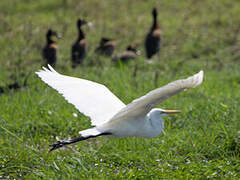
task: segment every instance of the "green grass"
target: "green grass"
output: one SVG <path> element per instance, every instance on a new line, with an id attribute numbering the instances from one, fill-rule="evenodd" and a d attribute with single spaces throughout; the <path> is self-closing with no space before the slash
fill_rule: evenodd
<path id="1" fill-rule="evenodd" d="M 7 179 L 135 179 L 205 179 L 209 178 L 234 179 L 240 179 L 240 92 L 240 42 L 240 4 L 239 0 L 199 1 L 152 1 L 126 1 L 103 1 L 93 0 L 89 1 L 65 0 L 60 1 L 54 0 L 13 0 L 0 2 L 0 86 L 4 87 L 17 80 L 21 85 L 28 75 L 27 87 L 15 91 L 6 89 L 0 96 L 0 178 Z M 41 57 L 41 49 L 45 42 L 45 33 L 50 27 L 55 29 L 63 35 L 63 39 L 59 40 L 59 57 L 56 68 L 59 72 L 69 75 L 89 79 L 106 85 L 126 104 L 152 90 L 176 79 L 184 78 L 197 72 L 202 68 L 205 72 L 204 81 L 202 85 L 174 97 L 163 103 L 159 107 L 183 110 L 181 114 L 165 118 L 165 131 L 159 137 L 151 139 L 137 138 L 111 139 L 103 138 L 91 139 L 48 154 L 49 144 L 54 143 L 57 138 L 62 139 L 77 136 L 78 131 L 90 127 L 89 117 L 84 116 L 64 100 L 58 93 L 47 86 L 34 74 L 44 63 Z M 93 53 L 101 36 L 116 38 L 118 42 L 116 53 L 123 51 L 130 42 L 137 42 L 142 53 L 139 59 L 128 64 L 118 66 L 112 63 L 109 58 L 100 57 Z M 151 9 L 156 6 L 159 11 L 159 22 L 163 31 L 163 43 L 161 51 L 161 62 L 155 56 L 153 64 L 146 64 L 143 47 L 144 37 L 148 31 L 152 22 Z M 87 36 L 89 51 L 83 65 L 73 70 L 70 61 L 70 47 L 76 37 L 77 32 L 75 22 L 79 16 L 93 22 L 94 27 L 90 29 L 84 28 Z M 133 75 L 137 64 L 137 76 Z M 77 113 L 79 117 L 74 117 L 72 113 Z"/>

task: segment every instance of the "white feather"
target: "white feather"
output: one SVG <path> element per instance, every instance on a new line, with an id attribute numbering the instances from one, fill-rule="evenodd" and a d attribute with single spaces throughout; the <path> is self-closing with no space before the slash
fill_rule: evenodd
<path id="1" fill-rule="evenodd" d="M 139 117 L 145 117 L 152 109 L 165 100 L 172 96 L 190 88 L 193 88 L 201 84 L 203 80 L 203 71 L 200 71 L 200 72 L 194 75 L 189 77 L 186 79 L 177 80 L 170 83 L 160 88 L 151 91 L 145 95 L 139 98 L 134 100 L 129 104 L 118 112 L 110 121 L 110 122 L 118 120 L 123 120 L 136 119 Z"/>
<path id="2" fill-rule="evenodd" d="M 88 80 L 62 75 L 57 72 L 49 65 L 49 70 L 43 66 L 43 69 L 36 73 L 44 82 L 56 90 L 61 94 L 62 94 L 67 101 L 72 104 L 82 113 L 90 117 L 92 125 L 96 126 L 105 123 L 109 120 L 119 111 L 126 106 L 123 102 L 119 99 L 105 86 Z"/>
<path id="3" fill-rule="evenodd" d="M 84 137 L 92 136 L 96 136 L 102 133 L 102 132 L 95 128 L 89 128 L 91 129 L 82 130 L 84 131 L 79 131 L 79 134 Z"/>

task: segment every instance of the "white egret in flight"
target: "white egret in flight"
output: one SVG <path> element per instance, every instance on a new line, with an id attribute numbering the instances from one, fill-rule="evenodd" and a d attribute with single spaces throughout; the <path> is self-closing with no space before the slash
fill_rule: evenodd
<path id="1" fill-rule="evenodd" d="M 49 69 L 43 67 L 43 69 L 36 73 L 43 81 L 63 95 L 66 100 L 73 105 L 82 113 L 91 118 L 91 123 L 94 127 L 84 130 L 79 132 L 80 136 L 69 140 L 61 140 L 52 145 L 51 151 L 72 143 L 100 136 L 115 137 L 119 137 L 134 136 L 150 138 L 158 136 L 164 127 L 164 123 L 162 117 L 170 114 L 179 113 L 179 110 L 166 110 L 157 108 L 153 108 L 157 105 L 170 97 L 187 89 L 196 87 L 202 83 L 203 79 L 203 71 L 200 72 L 186 79 L 178 80 L 170 83 L 160 88 L 151 91 L 145 95 L 137 99 L 126 105 L 118 98 L 105 86 L 101 84 L 87 80 L 68 76 L 60 74 L 53 69 L 50 65 L 48 65 Z"/>

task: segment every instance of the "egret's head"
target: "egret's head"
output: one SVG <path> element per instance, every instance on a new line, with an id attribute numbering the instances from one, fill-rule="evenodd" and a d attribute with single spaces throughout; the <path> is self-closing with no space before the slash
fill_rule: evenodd
<path id="1" fill-rule="evenodd" d="M 162 117 L 166 116 L 170 114 L 174 114 L 182 112 L 179 110 L 166 110 L 158 108 L 156 108 L 152 110 L 151 113 L 153 116 L 157 118 L 158 117 Z"/>
<path id="2" fill-rule="evenodd" d="M 152 109 L 148 115 L 149 119 L 149 121 L 151 125 L 155 131 L 154 131 L 155 133 L 156 134 L 151 137 L 155 137 L 163 130 L 164 126 L 164 122 L 162 118 L 163 117 L 168 115 L 169 114 L 173 114 L 181 112 L 178 110 L 166 110 L 158 108 L 154 108 L 156 109 Z"/>

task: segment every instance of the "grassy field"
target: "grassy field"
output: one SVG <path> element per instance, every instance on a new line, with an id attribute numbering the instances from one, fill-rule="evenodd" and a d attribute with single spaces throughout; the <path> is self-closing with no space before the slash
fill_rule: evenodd
<path id="1" fill-rule="evenodd" d="M 113 1 L 85 0 L 81 1 L 73 0 L 14 0 L 8 1 L 1 0 L 0 8 L 0 85 L 4 91 L 0 95 L 0 179 L 133 179 L 205 179 L 209 178 L 236 179 L 240 178 L 240 75 L 240 4 L 239 0 L 199 1 L 190 0 L 184 1 L 163 1 L 117 0 Z M 56 70 L 62 73 L 92 80 L 106 85 L 126 104 L 152 90 L 174 80 L 187 77 L 203 69 L 206 74 L 202 85 L 174 97 L 163 103 L 158 107 L 173 109 L 182 109 L 182 114 L 166 117 L 164 132 L 159 137 L 151 139 L 136 138 L 114 139 L 101 138 L 91 139 L 48 154 L 49 144 L 54 143 L 57 138 L 62 139 L 77 136 L 78 131 L 90 127 L 89 118 L 81 114 L 71 105 L 66 102 L 63 97 L 43 83 L 34 73 L 41 68 L 44 62 L 41 56 L 41 49 L 45 43 L 45 33 L 49 27 L 55 29 L 63 35 L 63 39 L 58 40 L 59 48 L 59 57 Z M 127 45 L 133 42 L 138 43 L 142 54 L 140 58 L 125 65 L 114 65 L 109 58 L 98 56 L 93 53 L 102 35 L 117 39 L 117 46 L 116 53 L 123 51 Z M 152 64 L 147 64 L 143 46 L 144 38 L 152 23 L 151 10 L 156 6 L 159 11 L 158 21 L 163 31 L 163 40 L 161 52 L 161 62 L 155 56 Z M 89 51 L 83 65 L 71 70 L 70 53 L 70 46 L 75 41 L 77 33 L 75 22 L 80 16 L 94 23 L 93 29 L 84 28 L 87 38 Z M 17 90 L 10 90 L 6 88 L 9 84 L 17 82 L 22 85 L 27 77 L 27 86 Z"/>

